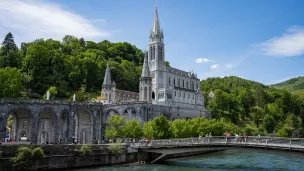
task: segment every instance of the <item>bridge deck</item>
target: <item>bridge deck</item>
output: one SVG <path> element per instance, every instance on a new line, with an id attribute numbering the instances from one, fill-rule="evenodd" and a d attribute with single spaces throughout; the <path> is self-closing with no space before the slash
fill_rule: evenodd
<path id="1" fill-rule="evenodd" d="M 158 153 L 163 154 L 152 162 L 152 163 L 163 161 L 173 154 L 183 153 L 190 152 L 205 152 L 209 150 L 224 150 L 223 147 L 240 147 L 264 148 L 285 150 L 296 151 L 304 152 L 304 139 L 300 138 L 293 139 L 289 138 L 262 137 L 249 137 L 245 138 L 235 137 L 219 137 L 209 137 L 197 138 L 177 139 L 157 140 L 153 140 L 149 142 L 143 141 L 136 143 L 131 143 L 131 147 L 135 148 L 141 151 Z M 187 147 L 192 147 L 190 151 L 184 150 L 179 150 L 176 148 L 184 148 Z M 203 148 L 197 148 L 199 147 L 205 147 Z"/>

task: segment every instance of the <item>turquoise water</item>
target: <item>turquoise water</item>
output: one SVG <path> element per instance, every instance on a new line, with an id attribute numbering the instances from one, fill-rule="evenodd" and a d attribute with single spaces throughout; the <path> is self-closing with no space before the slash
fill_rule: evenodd
<path id="1" fill-rule="evenodd" d="M 133 165 L 126 165 L 106 167 L 83 169 L 77 171 L 145 171 L 196 171 L 200 170 L 213 171 L 226 171 L 230 170 L 243 171 L 259 170 L 264 171 L 268 170 L 275 171 L 283 171 L 290 170 L 299 171 L 304 170 L 304 154 L 299 153 L 287 152 L 278 152 L 270 150 L 265 151 L 261 150 L 256 150 L 237 149 L 233 150 L 230 150 L 203 155 L 191 157 L 184 158 L 174 159 L 168 161 L 164 164 L 159 164 L 151 165 L 153 164 Z"/>

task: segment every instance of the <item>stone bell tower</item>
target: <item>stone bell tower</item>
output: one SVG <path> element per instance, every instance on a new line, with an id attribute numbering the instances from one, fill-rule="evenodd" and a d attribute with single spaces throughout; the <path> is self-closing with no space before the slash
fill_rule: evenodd
<path id="1" fill-rule="evenodd" d="M 115 103 L 116 101 L 115 102 L 116 96 L 116 83 L 111 81 L 111 76 L 110 72 L 109 63 L 107 63 L 107 66 L 104 78 L 104 81 L 102 87 L 101 95 L 105 97 L 105 103 Z"/>
<path id="2" fill-rule="evenodd" d="M 151 98 L 152 92 L 152 80 L 150 76 L 150 72 L 148 62 L 147 56 L 147 52 L 145 52 L 145 54 L 143 66 L 142 73 L 140 78 L 140 82 L 139 89 L 140 89 L 139 94 L 139 101 L 144 101 L 151 102 L 152 96 Z"/>

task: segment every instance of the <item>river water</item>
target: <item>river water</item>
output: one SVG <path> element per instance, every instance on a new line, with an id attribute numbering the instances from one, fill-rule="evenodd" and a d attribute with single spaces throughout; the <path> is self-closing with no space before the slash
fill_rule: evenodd
<path id="1" fill-rule="evenodd" d="M 184 158 L 172 159 L 168 161 L 164 164 L 159 164 L 125 165 L 104 167 L 84 169 L 76 170 L 79 171 L 200 171 L 204 170 L 209 171 L 226 171 L 230 170 L 243 171 L 248 171 L 255 170 L 262 171 L 266 170 L 277 171 L 285 171 L 289 170 L 300 171 L 304 170 L 304 154 L 300 153 L 284 151 L 265 150 L 247 149 L 234 149 L 202 155 Z"/>

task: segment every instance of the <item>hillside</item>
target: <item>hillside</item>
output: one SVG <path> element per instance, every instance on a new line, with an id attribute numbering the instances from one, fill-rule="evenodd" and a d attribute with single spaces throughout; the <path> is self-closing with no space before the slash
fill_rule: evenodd
<path id="1" fill-rule="evenodd" d="M 271 86 L 275 88 L 287 90 L 288 91 L 295 95 L 297 95 L 304 100 L 304 76 L 300 76 L 300 77 L 293 78 L 283 82 L 272 85 Z"/>
<path id="2" fill-rule="evenodd" d="M 304 76 L 300 76 L 300 77 L 293 78 L 283 82 L 271 85 L 272 86 L 276 88 L 283 89 L 285 89 L 290 92 L 296 92 L 294 91 L 304 90 Z"/>
<path id="3" fill-rule="evenodd" d="M 304 109 L 303 107 L 304 103 L 301 99 L 287 91 L 279 89 L 256 82 L 233 76 L 228 77 L 219 78 L 210 78 L 201 81 L 201 85 L 205 98 L 206 107 L 211 110 L 213 118 L 223 119 L 236 124 L 241 127 L 243 127 L 260 132 L 265 130 L 269 133 L 283 128 L 290 131 L 292 129 L 299 128 L 300 124 L 304 118 Z M 211 91 L 215 94 L 213 98 L 208 96 Z"/>

